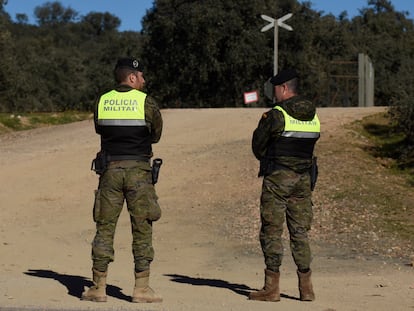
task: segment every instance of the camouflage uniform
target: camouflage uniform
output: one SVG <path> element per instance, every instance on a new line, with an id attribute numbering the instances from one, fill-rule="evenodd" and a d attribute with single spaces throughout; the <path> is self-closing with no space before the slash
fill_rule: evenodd
<path id="1" fill-rule="evenodd" d="M 295 262 L 299 270 L 309 269 L 311 261 L 311 253 L 307 234 L 310 229 L 313 215 L 311 197 L 310 176 L 309 172 L 311 165 L 313 148 L 316 140 L 309 143 L 310 155 L 305 157 L 295 153 L 295 143 L 291 147 L 291 155 L 277 152 L 278 144 L 285 127 L 284 113 L 276 109 L 272 109 L 262 115 L 257 128 L 253 133 L 252 144 L 253 153 L 260 162 L 260 169 L 259 176 L 264 176 L 262 188 L 261 203 L 261 223 L 260 240 L 265 259 L 265 263 L 268 270 L 278 272 L 282 262 L 283 252 L 282 238 L 283 226 L 285 217 L 290 236 L 290 247 Z M 298 120 L 309 121 L 315 117 L 316 109 L 312 103 L 297 96 L 295 96 L 277 104 L 290 116 Z"/>
<path id="2" fill-rule="evenodd" d="M 145 119 L 148 130 L 146 135 L 140 138 L 147 146 L 143 154 L 135 138 L 132 127 L 124 127 L 114 126 L 104 128 L 98 125 L 97 110 L 95 112 L 95 124 L 96 132 L 101 135 L 101 150 L 105 150 L 110 155 L 108 167 L 100 177 L 98 188 L 95 193 L 95 199 L 93 215 L 96 226 L 96 234 L 92 244 L 93 269 L 100 271 L 107 271 L 108 264 L 114 260 L 114 253 L 113 244 L 116 225 L 125 200 L 130 215 L 132 234 L 132 250 L 134 258 L 136 272 L 148 270 L 154 256 L 154 252 L 152 244 L 152 222 L 158 220 L 161 216 L 161 211 L 155 189 L 152 183 L 150 160 L 152 155 L 151 144 L 158 142 L 161 136 L 163 121 L 158 106 L 152 98 L 147 96 L 145 100 Z M 121 156 L 133 153 L 142 159 L 116 159 Z M 118 87 L 117 91 L 128 91 L 132 89 L 128 86 L 123 85 Z"/>

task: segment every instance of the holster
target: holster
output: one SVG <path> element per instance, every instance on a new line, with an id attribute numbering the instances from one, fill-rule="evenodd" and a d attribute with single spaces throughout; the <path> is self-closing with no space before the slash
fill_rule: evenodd
<path id="1" fill-rule="evenodd" d="M 153 160 L 152 165 L 151 174 L 152 172 L 152 184 L 154 185 L 157 183 L 159 175 L 160 168 L 163 162 L 162 159 L 158 158 L 157 158 Z"/>
<path id="2" fill-rule="evenodd" d="M 312 160 L 312 164 L 310 169 L 311 185 L 311 191 L 313 191 L 316 185 L 317 180 L 318 176 L 318 172 L 317 157 L 313 157 Z"/>
<path id="3" fill-rule="evenodd" d="M 258 177 L 265 176 L 266 174 L 267 168 L 267 164 L 268 162 L 266 158 L 262 158 L 261 160 L 260 158 L 260 165 L 259 170 Z"/>
<path id="4" fill-rule="evenodd" d="M 95 174 L 101 175 L 104 173 L 107 168 L 108 164 L 108 159 L 105 151 L 100 150 L 96 155 L 96 158 L 92 160 L 91 166 L 91 170 L 95 171 L 97 173 Z"/>

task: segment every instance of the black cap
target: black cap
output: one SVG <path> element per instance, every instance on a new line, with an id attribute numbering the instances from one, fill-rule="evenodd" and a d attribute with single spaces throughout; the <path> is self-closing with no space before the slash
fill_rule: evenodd
<path id="1" fill-rule="evenodd" d="M 288 81 L 298 77 L 297 73 L 295 69 L 287 69 L 281 71 L 270 79 L 270 83 L 274 85 L 274 86 L 283 84 L 284 83 Z"/>
<path id="2" fill-rule="evenodd" d="M 129 69 L 138 71 L 143 72 L 144 67 L 143 66 L 141 62 L 134 58 L 122 58 L 118 59 L 115 69 L 122 68 L 127 68 Z"/>

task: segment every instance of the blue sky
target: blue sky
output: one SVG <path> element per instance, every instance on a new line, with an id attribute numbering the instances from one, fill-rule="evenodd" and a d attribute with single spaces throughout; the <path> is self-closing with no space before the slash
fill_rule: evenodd
<path id="1" fill-rule="evenodd" d="M 141 18 L 145 15 L 147 10 L 151 8 L 153 4 L 153 0 L 58 0 L 64 7 L 70 7 L 76 11 L 81 15 L 85 15 L 91 12 L 109 12 L 121 19 L 121 25 L 119 30 L 123 31 L 128 30 L 137 31 L 141 31 Z M 348 0 L 344 1 L 336 0 L 311 0 L 313 9 L 327 13 L 331 13 L 337 16 L 343 11 L 347 11 L 350 17 L 359 14 L 359 9 L 367 6 L 367 0 Z M 23 13 L 27 15 L 30 23 L 35 23 L 34 12 L 34 8 L 47 2 L 52 2 L 55 0 L 8 0 L 8 4 L 4 7 L 6 11 L 14 20 L 16 13 Z M 408 11 L 410 18 L 414 17 L 414 0 L 390 0 L 397 11 Z"/>

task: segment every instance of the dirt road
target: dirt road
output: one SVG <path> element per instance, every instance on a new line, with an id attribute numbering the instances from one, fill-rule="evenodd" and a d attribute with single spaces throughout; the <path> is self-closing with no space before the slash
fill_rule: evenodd
<path id="1" fill-rule="evenodd" d="M 251 152 L 250 143 L 251 135 L 264 109 L 213 109 L 205 110 L 163 110 L 165 129 L 161 142 L 154 146 L 156 156 L 163 158 L 164 162 L 157 189 L 163 211 L 162 219 L 154 224 L 155 260 L 152 265 L 151 286 L 165 298 L 161 304 L 133 304 L 129 302 L 133 284 L 133 268 L 129 219 L 124 209 L 116 232 L 115 249 L 115 262 L 111 264 L 108 277 L 108 303 L 97 304 L 78 300 L 84 287 L 91 285 L 90 245 L 95 233 L 92 219 L 93 192 L 97 185 L 97 177 L 90 169 L 90 161 L 98 150 L 99 138 L 94 132 L 92 120 L 0 136 L 0 203 L 0 310 L 169 310 L 173 311 L 196 310 L 316 310 L 320 311 L 367 310 L 414 310 L 414 269 L 406 265 L 356 257 L 349 259 L 332 255 L 319 240 L 320 228 L 312 236 L 314 243 L 314 287 L 317 298 L 315 302 L 305 303 L 298 301 L 297 280 L 288 245 L 281 273 L 282 300 L 278 303 L 264 303 L 246 300 L 248 293 L 263 286 L 263 260 L 258 241 L 259 220 L 258 206 L 261 182 L 256 176 L 258 164 Z M 323 154 L 325 146 L 331 142 L 344 145 L 343 136 L 333 134 L 345 131 L 342 125 L 384 109 L 383 108 L 321 108 L 319 113 L 322 124 L 322 137 L 317 152 Z M 332 169 L 327 157 L 321 156 L 324 176 L 315 191 L 315 209 L 323 202 L 319 192 L 333 183 L 328 177 Z"/>

